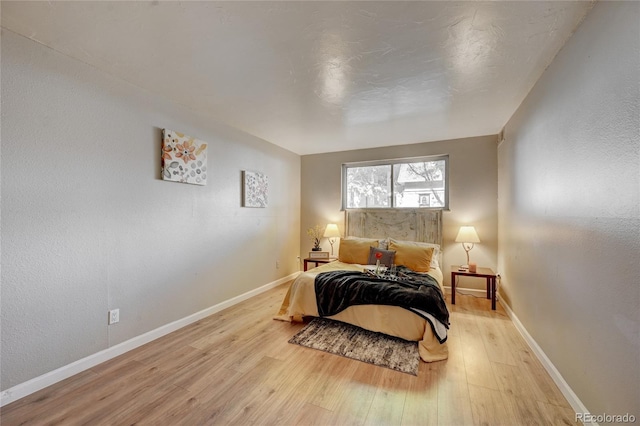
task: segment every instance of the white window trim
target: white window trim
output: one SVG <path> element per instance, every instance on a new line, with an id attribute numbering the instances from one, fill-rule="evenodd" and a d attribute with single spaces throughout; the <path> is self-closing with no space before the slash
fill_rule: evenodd
<path id="1" fill-rule="evenodd" d="M 410 157 L 394 159 L 365 161 L 342 163 L 341 186 L 342 210 L 348 210 L 353 208 L 347 208 L 347 198 L 346 183 L 347 169 L 350 167 L 360 167 L 375 166 L 392 165 L 405 163 L 435 161 L 444 161 L 445 165 L 444 206 L 440 207 L 398 207 L 394 206 L 395 200 L 393 189 L 393 185 L 391 185 L 391 207 L 367 207 L 365 208 L 359 207 L 360 210 L 367 209 L 377 210 L 378 209 L 401 209 L 418 208 L 428 210 L 449 210 L 449 154 L 415 157 Z"/>

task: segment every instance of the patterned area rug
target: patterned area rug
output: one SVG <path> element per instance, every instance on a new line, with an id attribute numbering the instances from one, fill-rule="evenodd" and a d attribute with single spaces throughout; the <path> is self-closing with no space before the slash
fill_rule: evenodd
<path id="1" fill-rule="evenodd" d="M 417 376 L 419 361 L 419 356 L 417 343 L 379 333 L 368 331 L 361 328 L 344 323 L 323 318 L 315 318 L 288 342 L 380 366 Z"/>

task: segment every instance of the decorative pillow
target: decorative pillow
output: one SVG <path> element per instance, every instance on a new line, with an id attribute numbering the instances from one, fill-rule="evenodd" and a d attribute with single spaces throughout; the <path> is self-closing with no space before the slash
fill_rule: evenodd
<path id="1" fill-rule="evenodd" d="M 383 249 L 388 249 L 387 244 L 387 239 L 382 239 L 370 238 L 362 237 L 348 236 L 343 239 L 345 239 L 363 241 L 369 242 L 373 241 L 377 241 L 378 243 L 377 247 Z"/>
<path id="2" fill-rule="evenodd" d="M 395 263 L 399 265 L 403 265 L 417 272 L 428 272 L 431 267 L 431 260 L 435 251 L 434 247 L 427 247 L 399 242 L 393 240 L 389 242 L 389 250 L 396 250 Z"/>
<path id="3" fill-rule="evenodd" d="M 368 263 L 370 265 L 375 265 L 378 260 L 380 260 L 380 264 L 389 267 L 393 264 L 396 252 L 395 251 L 387 250 L 371 247 L 370 248 Z M 380 253 L 381 257 L 379 259 L 376 256 L 377 253 Z"/>
<path id="4" fill-rule="evenodd" d="M 364 265 L 368 262 L 370 247 L 373 247 L 377 248 L 379 244 L 378 240 L 374 239 L 354 238 L 347 238 L 340 241 L 338 260 L 345 263 L 360 264 Z"/>
<path id="5" fill-rule="evenodd" d="M 434 251 L 431 261 L 431 265 L 430 263 L 431 268 L 439 268 L 440 248 L 438 244 L 422 242 L 408 241 L 396 240 L 390 237 L 389 242 L 393 241 L 393 242 L 401 244 L 422 247 L 426 248 L 433 247 Z"/>

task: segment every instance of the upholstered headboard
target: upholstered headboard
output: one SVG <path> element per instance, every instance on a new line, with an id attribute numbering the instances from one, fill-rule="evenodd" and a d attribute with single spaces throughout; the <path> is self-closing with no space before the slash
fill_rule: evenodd
<path id="1" fill-rule="evenodd" d="M 418 241 L 438 244 L 442 247 L 442 210 L 412 209 L 353 209 L 345 210 L 345 236 L 361 237 L 382 239 L 392 237 L 399 240 Z"/>

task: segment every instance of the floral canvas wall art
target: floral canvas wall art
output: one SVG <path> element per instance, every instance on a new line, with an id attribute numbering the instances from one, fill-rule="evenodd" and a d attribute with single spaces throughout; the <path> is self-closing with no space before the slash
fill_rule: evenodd
<path id="1" fill-rule="evenodd" d="M 263 208 L 267 207 L 268 185 L 268 177 L 264 174 L 259 172 L 245 171 L 244 170 L 243 175 L 244 184 L 243 189 L 243 207 L 252 207 Z"/>
<path id="2" fill-rule="evenodd" d="M 172 181 L 200 185 L 206 185 L 207 177 L 207 143 L 202 141 L 168 129 L 163 129 L 162 158 L 162 179 Z"/>

